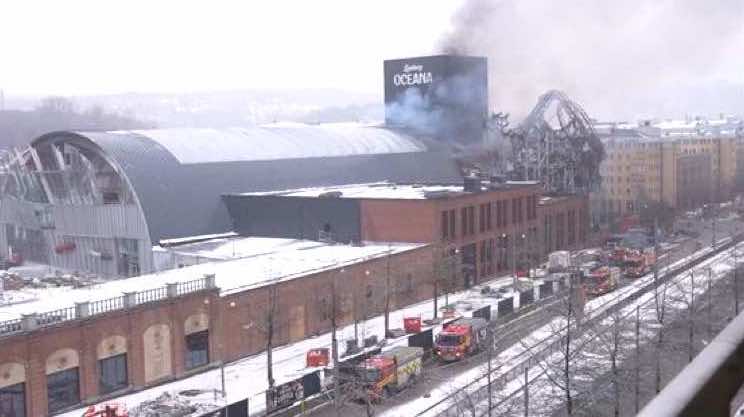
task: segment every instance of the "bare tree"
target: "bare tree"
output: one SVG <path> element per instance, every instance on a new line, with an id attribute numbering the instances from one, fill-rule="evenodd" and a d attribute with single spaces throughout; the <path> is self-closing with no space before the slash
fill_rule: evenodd
<path id="1" fill-rule="evenodd" d="M 554 319 L 549 326 L 550 332 L 546 339 L 552 342 L 556 349 L 546 352 L 529 345 L 525 341 L 521 341 L 522 345 L 530 351 L 530 360 L 537 364 L 552 388 L 558 392 L 561 399 L 556 398 L 552 403 L 556 401 L 562 401 L 565 406 L 566 415 L 570 416 L 574 415 L 575 407 L 574 401 L 576 389 L 574 383 L 578 376 L 587 373 L 584 367 L 584 346 L 586 340 L 580 336 L 586 327 L 583 321 L 584 311 L 584 306 L 577 274 L 569 278 L 569 296 L 565 297 L 551 309 L 554 315 Z M 537 345 L 541 347 L 545 345 Z"/>
<path id="2" fill-rule="evenodd" d="M 462 263 L 459 251 L 453 244 L 442 242 L 436 249 L 434 255 L 433 276 L 432 274 L 434 291 L 433 296 L 434 307 L 433 318 L 438 317 L 438 302 L 440 294 L 444 294 L 445 298 L 445 306 L 449 303 L 448 296 L 456 287 L 458 279 L 462 270 Z"/>

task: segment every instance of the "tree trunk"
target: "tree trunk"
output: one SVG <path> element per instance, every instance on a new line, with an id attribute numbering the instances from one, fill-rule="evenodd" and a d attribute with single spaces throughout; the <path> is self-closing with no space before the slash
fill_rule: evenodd
<path id="1" fill-rule="evenodd" d="M 269 289 L 269 308 L 267 324 L 267 372 L 269 388 L 273 388 L 275 381 L 273 375 L 273 346 L 274 324 L 274 320 L 276 305 L 276 285 L 272 285 Z"/>
<path id="2" fill-rule="evenodd" d="M 656 353 L 656 360 L 655 383 L 655 388 L 656 394 L 660 393 L 661 389 L 661 352 L 663 340 L 663 324 L 662 322 L 660 327 L 657 340 Z"/>
<path id="3" fill-rule="evenodd" d="M 619 417 L 620 411 L 620 390 L 618 378 L 617 356 L 614 352 L 611 359 L 612 373 L 612 380 L 614 399 L 614 412 L 613 414 L 615 417 Z"/>

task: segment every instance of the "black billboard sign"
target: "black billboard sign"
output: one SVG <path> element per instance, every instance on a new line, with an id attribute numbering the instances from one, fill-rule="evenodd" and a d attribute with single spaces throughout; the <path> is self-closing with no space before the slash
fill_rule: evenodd
<path id="1" fill-rule="evenodd" d="M 539 286 L 539 295 L 541 299 L 552 295 L 553 293 L 553 283 L 551 282 L 546 282 Z"/>
<path id="2" fill-rule="evenodd" d="M 267 390 L 266 397 L 267 411 L 272 412 L 276 410 L 288 407 L 295 403 L 295 402 L 304 398 L 304 392 L 301 378 L 300 380 L 296 380 L 277 386 L 272 389 Z"/>
<path id="3" fill-rule="evenodd" d="M 307 374 L 302 377 L 302 381 L 303 391 L 304 398 L 320 393 L 321 389 L 321 382 L 320 378 L 319 371 L 312 372 L 314 373 Z"/>
<path id="4" fill-rule="evenodd" d="M 483 318 L 488 321 L 492 320 L 491 319 L 491 306 L 489 305 L 484 307 L 483 307 L 474 311 L 473 312 L 472 316 L 475 317 Z"/>
<path id="5" fill-rule="evenodd" d="M 498 315 L 501 317 L 510 314 L 514 312 L 514 302 L 512 297 L 510 297 L 499 301 L 497 306 L 498 310 Z"/>
<path id="6" fill-rule="evenodd" d="M 199 417 L 249 417 L 249 404 L 248 399 L 244 399 L 217 410 L 202 415 Z"/>
<path id="7" fill-rule="evenodd" d="M 431 329 L 408 336 L 408 347 L 420 347 L 427 351 L 431 350 L 433 347 L 433 333 Z"/>
<path id="8" fill-rule="evenodd" d="M 534 293 L 533 289 L 529 289 L 520 293 L 520 307 L 523 306 L 528 305 L 534 302 Z"/>

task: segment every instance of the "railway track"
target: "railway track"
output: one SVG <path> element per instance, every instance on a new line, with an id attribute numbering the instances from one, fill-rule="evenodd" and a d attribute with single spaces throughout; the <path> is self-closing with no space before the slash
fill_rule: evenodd
<path id="1" fill-rule="evenodd" d="M 672 265 L 659 276 L 658 280 L 652 281 L 625 296 L 590 318 L 588 322 L 589 325 L 600 322 L 616 311 L 621 310 L 645 294 L 656 289 L 656 287 L 669 281 L 676 277 L 681 273 L 694 268 L 698 265 L 724 252 L 744 240 L 744 234 L 740 234 L 718 247 L 677 266 Z M 519 362 L 505 371 L 503 366 L 495 367 L 491 373 L 492 383 L 497 385 L 504 384 L 523 374 L 525 369 L 529 369 L 536 361 L 547 356 L 563 343 L 565 336 L 548 343 L 549 338 L 543 339 L 539 343 L 524 350 L 522 355 L 518 357 Z M 464 390 L 468 390 L 482 383 L 489 376 L 485 374 L 465 385 L 456 391 L 449 397 L 441 399 L 422 411 L 416 414 L 416 417 L 422 417 L 426 415 L 431 415 L 439 417 L 460 416 L 462 408 L 457 402 L 448 405 L 441 411 L 436 410 L 445 406 L 446 402 L 452 403 L 451 398 Z M 469 401 L 478 401 L 477 398 L 485 398 L 487 386 L 481 386 L 473 392 L 468 393 Z M 521 392 L 518 390 L 494 405 L 494 408 Z M 538 375 L 531 379 L 531 381 L 540 376 Z"/>

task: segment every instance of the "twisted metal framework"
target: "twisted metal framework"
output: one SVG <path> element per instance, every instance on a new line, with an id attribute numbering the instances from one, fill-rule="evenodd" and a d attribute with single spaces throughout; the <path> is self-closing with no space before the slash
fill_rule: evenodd
<path id="1" fill-rule="evenodd" d="M 547 192 L 585 194 L 597 187 L 600 181 L 599 166 L 605 155 L 604 147 L 592 128 L 591 121 L 583 109 L 576 103 L 570 100 L 563 92 L 551 90 L 541 96 L 537 104 L 523 122 L 513 129 L 509 129 L 506 123 L 502 123 L 504 137 L 510 141 L 512 150 L 510 171 L 506 174 L 513 180 L 533 180 L 541 182 Z"/>

